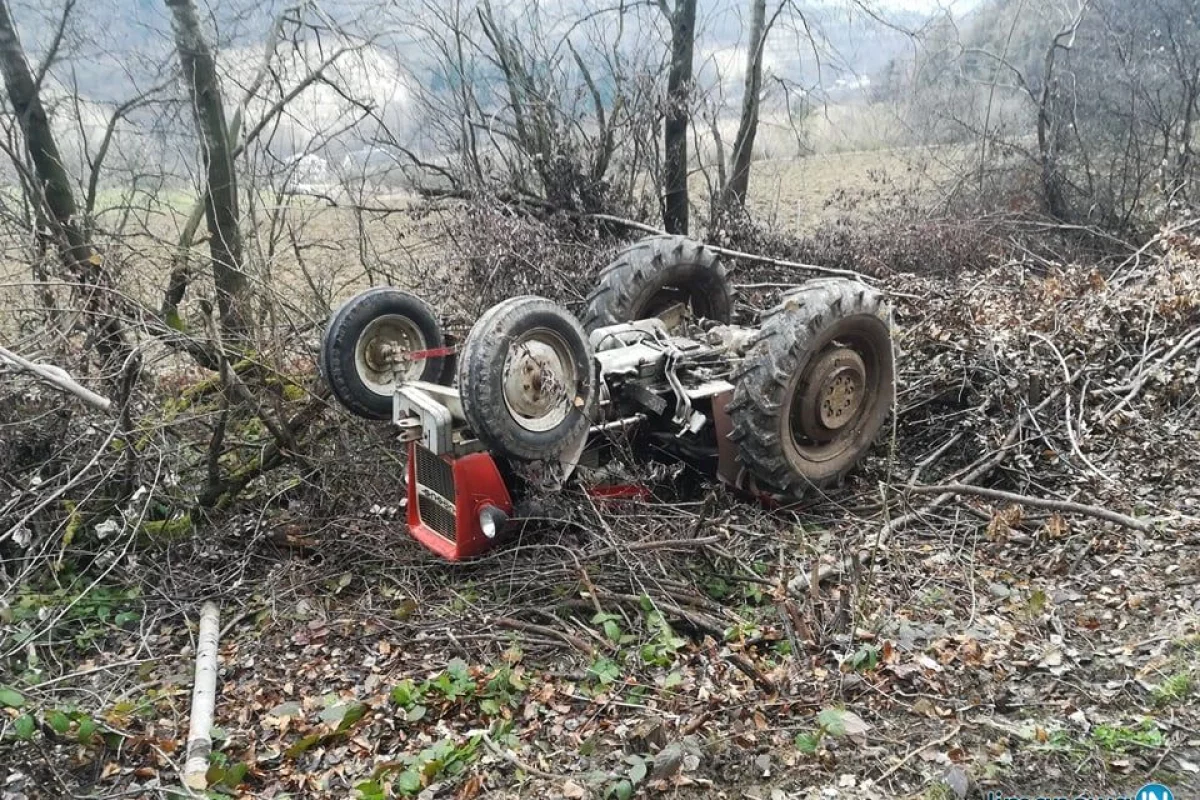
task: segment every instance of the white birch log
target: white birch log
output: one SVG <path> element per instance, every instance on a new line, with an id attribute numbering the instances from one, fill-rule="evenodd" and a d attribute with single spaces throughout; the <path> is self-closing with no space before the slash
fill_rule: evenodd
<path id="1" fill-rule="evenodd" d="M 211 746 L 210 731 L 212 727 L 216 695 L 219 622 L 219 610 L 213 602 L 205 602 L 201 609 L 199 631 L 197 641 L 196 662 L 184 777 L 185 784 L 188 788 L 202 790 L 207 788 L 206 774 L 208 769 Z"/>

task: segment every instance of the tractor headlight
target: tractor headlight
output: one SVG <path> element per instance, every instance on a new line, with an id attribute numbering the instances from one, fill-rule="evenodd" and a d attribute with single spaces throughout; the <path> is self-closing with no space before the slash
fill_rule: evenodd
<path id="1" fill-rule="evenodd" d="M 479 511 L 479 517 L 481 529 L 484 535 L 489 539 L 493 539 L 507 520 L 508 516 L 503 511 L 496 507 L 491 505 L 486 505 Z"/>

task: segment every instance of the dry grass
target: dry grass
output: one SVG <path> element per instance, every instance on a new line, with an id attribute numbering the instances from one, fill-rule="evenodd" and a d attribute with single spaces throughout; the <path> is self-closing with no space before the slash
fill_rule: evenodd
<path id="1" fill-rule="evenodd" d="M 881 209 L 885 202 L 900 195 L 928 200 L 937 198 L 954 172 L 962 153 L 950 148 L 910 147 L 815 154 L 803 157 L 755 161 L 751 169 L 749 207 L 753 216 L 771 227 L 794 233 L 808 233 L 828 222 L 861 218 Z M 692 190 L 696 204 L 706 204 L 708 195 L 705 176 L 702 171 L 693 177 Z M 714 181 L 716 170 L 710 170 Z"/>
<path id="2" fill-rule="evenodd" d="M 431 210 L 412 197 L 390 196 L 362 200 L 369 210 L 358 209 L 341 197 L 336 204 L 308 197 L 261 197 L 242 211 L 255 223 L 245 245 L 249 272 L 261 292 L 276 297 L 289 322 L 303 328 L 319 327 L 333 306 L 366 286 L 389 284 L 437 293 L 452 278 L 463 273 L 463 245 L 455 241 L 455 229 L 461 231 L 461 208 L 450 204 Z M 783 233 L 808 234 L 826 224 L 862 220 L 894 204 L 897 196 L 933 198 L 947 182 L 958 154 L 948 148 L 910 148 L 838 152 L 754 162 L 749 205 L 755 219 Z M 100 217 L 108 232 L 97 236 L 120 290 L 151 310 L 159 307 L 190 200 L 185 193 L 176 193 L 170 197 L 143 200 L 144 207 L 124 220 L 115 208 Z M 5 234 L 0 242 L 0 335 L 26 352 L 51 350 L 40 321 L 47 294 L 38 289 L 29 239 Z M 199 246 L 193 256 L 200 279 L 193 281 L 180 313 L 191 328 L 200 329 L 196 302 L 212 292 L 204 270 L 205 247 Z M 708 206 L 708 180 L 716 178 L 714 169 L 701 167 L 691 176 L 696 225 L 702 225 Z M 59 285 L 49 293 L 65 318 L 73 302 L 68 287 Z M 769 153 L 783 149 L 773 143 L 782 133 L 768 122 L 764 127 L 763 150 Z"/>

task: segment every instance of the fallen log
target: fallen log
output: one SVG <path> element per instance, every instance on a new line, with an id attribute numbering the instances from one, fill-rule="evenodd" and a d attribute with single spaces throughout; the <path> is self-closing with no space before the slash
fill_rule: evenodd
<path id="1" fill-rule="evenodd" d="M 217 655 L 219 636 L 219 610 L 213 602 L 205 602 L 201 609 L 199 631 L 197 639 L 196 660 L 184 773 L 184 783 L 190 789 L 205 791 L 207 787 L 207 773 L 212 746 L 210 732 L 212 727 L 215 704 L 217 676 Z"/>

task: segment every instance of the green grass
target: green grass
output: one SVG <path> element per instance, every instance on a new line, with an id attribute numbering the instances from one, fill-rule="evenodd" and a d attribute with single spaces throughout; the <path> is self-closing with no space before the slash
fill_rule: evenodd
<path id="1" fill-rule="evenodd" d="M 1092 743 L 1104 751 L 1111 753 L 1123 753 L 1132 749 L 1145 748 L 1157 748 L 1163 746 L 1165 740 L 1162 733 L 1151 719 L 1143 719 L 1137 726 L 1127 726 L 1103 724 L 1096 727 L 1090 735 Z"/>
<path id="2" fill-rule="evenodd" d="M 1160 705 L 1166 705 L 1187 699 L 1195 690 L 1195 682 L 1190 671 L 1180 671 L 1170 676 L 1155 688 L 1152 694 L 1156 702 Z"/>

